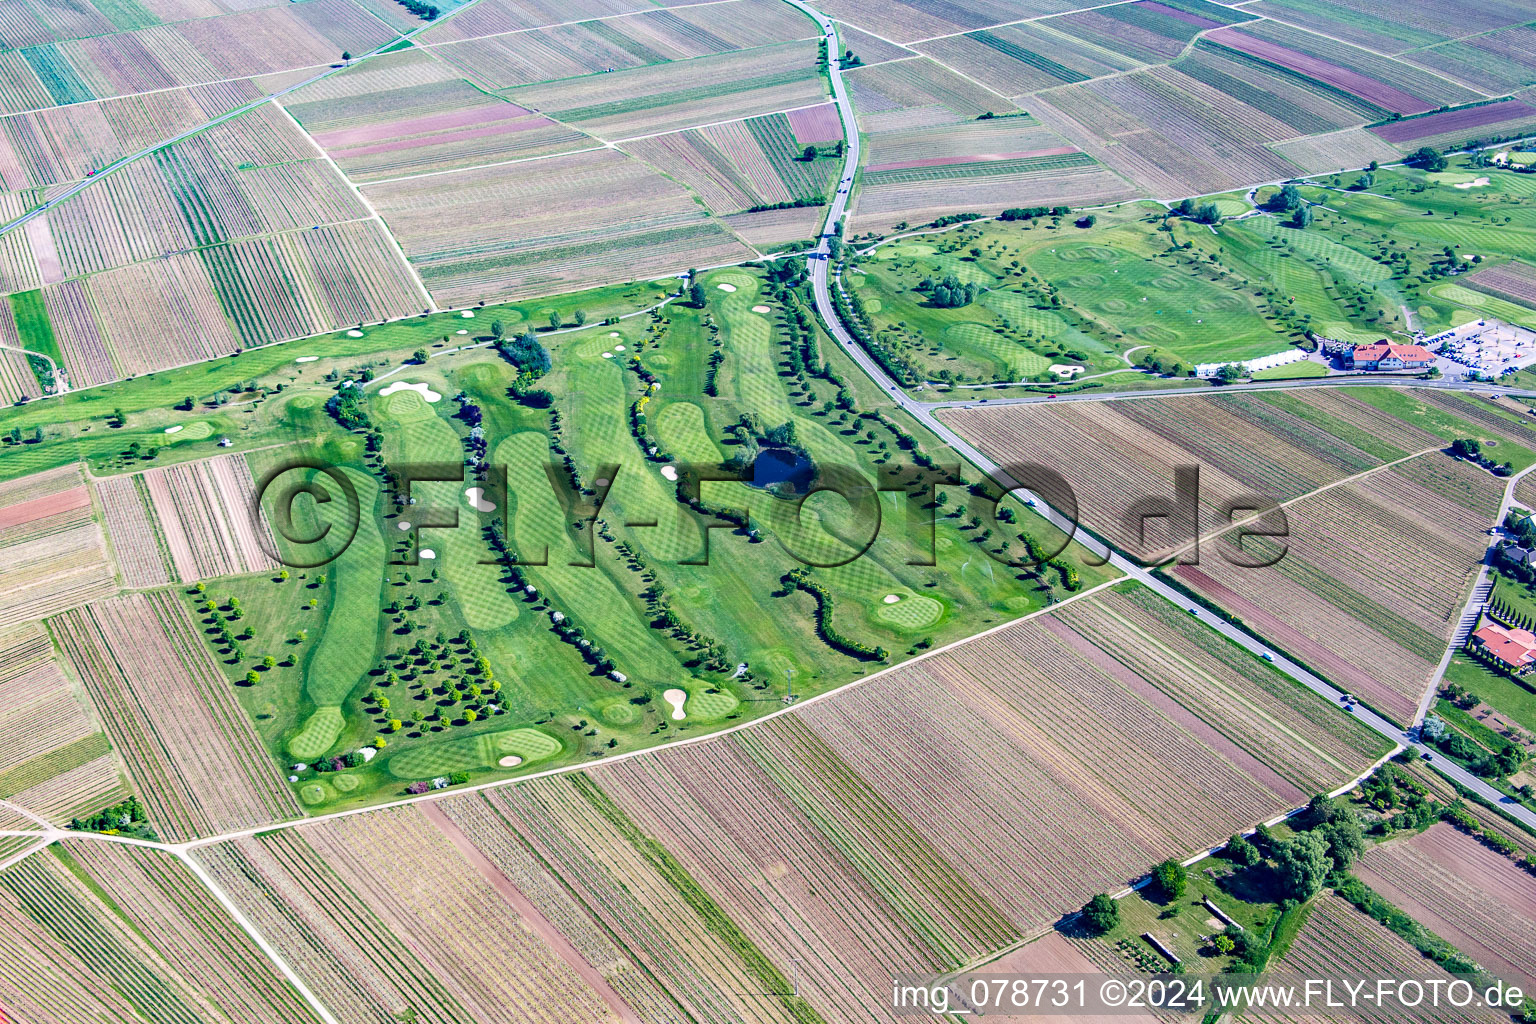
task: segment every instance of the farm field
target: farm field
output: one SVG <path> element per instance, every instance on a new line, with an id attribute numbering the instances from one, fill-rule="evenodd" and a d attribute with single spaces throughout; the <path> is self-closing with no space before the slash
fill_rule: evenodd
<path id="1" fill-rule="evenodd" d="M 66 467 L 0 485 L 0 627 L 7 627 L 46 616 L 114 592 L 113 571 L 104 546 L 103 531 L 95 519 L 90 494 L 78 469 Z"/>
<path id="2" fill-rule="evenodd" d="M 808 42 L 787 42 L 756 47 L 744 52 L 701 57 L 511 89 L 500 93 L 515 103 L 554 117 L 602 139 L 611 141 L 816 104 L 825 100 L 826 88 L 815 66 L 815 48 Z"/>
<path id="3" fill-rule="evenodd" d="M 1498 477 L 1440 452 L 1457 435 L 1496 439 L 1504 456 L 1526 466 L 1532 458 L 1530 430 L 1504 411 L 1477 400 L 1436 393 L 1352 389 L 1348 395 L 1331 392 L 1155 400 L 1053 409 L 1021 407 L 949 412 L 945 419 L 1002 462 L 1045 464 L 1063 475 L 1077 492 L 1079 521 L 1139 557 L 1157 561 L 1169 555 L 1176 540 L 1166 520 L 1139 537 L 1140 525 L 1126 520 L 1131 495 L 1169 495 L 1174 465 L 1199 463 L 1199 532 L 1208 544 L 1221 533 L 1221 502 L 1246 493 L 1284 504 L 1287 533 L 1284 543 L 1248 536 L 1240 553 L 1254 563 L 1285 555 L 1268 568 L 1241 568 L 1232 548 L 1171 569 L 1175 579 L 1237 616 L 1280 648 L 1392 718 L 1410 716 L 1458 617 L 1470 573 L 1481 557 L 1504 485 Z M 1216 443 L 1199 440 L 1194 425 L 1214 415 L 1227 423 L 1209 435 Z M 1375 554 L 1383 535 L 1397 538 L 1397 556 L 1389 565 Z M 1178 528 L 1186 545 L 1195 531 L 1187 524 Z M 1423 559 L 1418 570 L 1404 571 L 1408 559 Z M 1373 434 L 1353 424 L 1376 423 Z"/>
<path id="4" fill-rule="evenodd" d="M 633 158 L 609 149 L 510 166 L 474 169 L 456 173 L 369 186 L 363 191 L 379 210 L 438 305 L 457 306 L 590 287 L 617 278 L 632 280 L 677 272 L 690 263 L 704 264 L 749 258 L 750 250 L 701 209 L 687 191 Z"/>
<path id="5" fill-rule="evenodd" d="M 280 820 L 299 815 L 299 804 L 261 751 L 254 730 L 240 712 L 229 685 L 197 637 L 198 626 L 170 595 L 162 593 L 112 598 L 54 618 L 50 623 L 71 669 L 85 685 L 161 836 L 174 839 Z"/>
<path id="6" fill-rule="evenodd" d="M 814 37 L 816 27 L 806 16 L 778 0 L 731 0 L 725 3 L 681 7 L 675 10 L 641 10 L 634 13 L 522 32 L 508 32 L 447 41 L 462 34 L 465 18 L 458 18 L 426 34 L 432 53 L 492 90 L 687 59 Z"/>
<path id="7" fill-rule="evenodd" d="M 879 999 L 886 971 L 945 971 L 1040 928 L 1099 888 L 1115 888 L 1144 863 L 1290 805 L 1297 789 L 1281 781 L 1252 737 L 1300 714 L 1337 723 L 1331 763 L 1319 760 L 1300 786 L 1355 773 L 1377 754 L 1378 742 L 1244 653 L 1197 645 L 1199 629 L 1138 594 L 1115 591 L 1008 628 L 767 723 L 715 740 L 569 776 L 527 783 L 486 797 L 564 876 L 579 879 L 577 890 L 668 985 L 699 986 L 707 982 L 676 963 L 676 943 L 703 949 L 691 909 L 719 907 L 759 954 L 778 965 L 799 957 L 803 995 L 830 1020 L 867 1012 L 883 1020 Z M 1185 710 L 1161 688 L 1174 683 L 1178 659 L 1192 659 L 1203 682 L 1226 677 L 1254 714 L 1279 716 L 1250 734 Z M 1103 616 L 1124 616 L 1148 632 L 1103 640 Z M 1163 668 L 1137 653 L 1161 649 L 1180 652 Z M 934 776 L 946 779 L 944 807 L 929 797 Z M 1127 756 L 1089 761 L 1085 751 L 1111 748 Z M 1132 792 L 1155 793 L 1166 805 L 1155 811 Z M 1133 787 L 1112 780 L 1122 770 L 1138 773 Z M 1049 705 L 1053 729 L 1034 726 Z M 637 852 L 661 869 L 637 870 Z M 1180 820 L 1177 833 L 1156 822 Z M 1050 864 L 1076 865 L 1059 875 Z"/>
<path id="8" fill-rule="evenodd" d="M 1410 838 L 1372 847 L 1355 870 L 1357 875 L 1388 901 L 1485 967 L 1489 972 L 1514 982 L 1536 979 L 1536 961 L 1532 957 L 1530 936 L 1536 936 L 1536 902 L 1529 899 L 1528 877 L 1516 862 L 1444 822 Z"/>
<path id="9" fill-rule="evenodd" d="M 0 728 L 0 797 L 53 821 L 62 821 L 115 803 L 124 787 L 120 773 L 87 703 L 61 671 L 48 632 L 38 623 L 26 623 L 0 632 Z"/>
<path id="10" fill-rule="evenodd" d="M 547 155 L 592 144 L 587 135 L 485 92 L 461 78 L 457 78 L 419 49 L 411 48 L 359 66 L 290 94 L 284 107 L 353 181 L 362 182 Z"/>
<path id="11" fill-rule="evenodd" d="M 152 851 L 116 854 L 104 850 L 90 858 L 91 874 L 74 859 L 75 845 L 34 855 L 0 873 L 0 917 L 5 920 L 4 957 L 0 957 L 0 988 L 7 1005 L 30 1020 L 63 1022 L 137 1018 L 160 1024 L 201 1019 L 242 1024 L 263 1019 L 305 1024 L 317 1019 L 238 929 L 179 867 Z M 97 879 L 95 869 L 108 876 L 125 871 L 153 880 L 141 889 L 108 894 Z M 163 922 L 171 927 L 147 934 L 138 927 Z"/>
<path id="12" fill-rule="evenodd" d="M 1302 977 L 1323 977 L 1355 972 L 1372 976 L 1428 977 L 1440 969 L 1430 967 L 1417 949 L 1327 889 L 1315 901 L 1288 951 L 1272 967 Z M 1339 1014 L 1334 1012 L 1307 1017 L 1293 1012 L 1249 1011 L 1242 1019 L 1251 1021 L 1305 1020 L 1310 1022 L 1334 1019 L 1367 1021 L 1382 1019 L 1368 1012 Z M 1491 1009 L 1469 1008 L 1462 1010 L 1440 1008 L 1429 1019 L 1455 1024 L 1492 1024 L 1508 1015 Z"/>
<path id="13" fill-rule="evenodd" d="M 191 583 L 208 578 L 277 569 L 276 546 L 265 521 L 253 521 L 250 514 L 257 492 L 244 456 L 230 455 L 148 471 L 132 476 L 102 478 L 95 484 L 104 508 L 108 533 L 123 565 L 125 583 L 132 588 L 150 587 L 176 581 Z"/>

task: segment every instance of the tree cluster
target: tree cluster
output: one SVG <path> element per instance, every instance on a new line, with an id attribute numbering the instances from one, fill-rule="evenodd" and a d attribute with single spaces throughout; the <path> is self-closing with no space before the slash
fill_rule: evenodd
<path id="1" fill-rule="evenodd" d="M 931 304 L 939 308 L 958 308 L 970 304 L 979 292 L 975 283 L 962 284 L 955 275 L 950 274 L 937 281 L 925 277 L 917 286 L 917 290 L 925 294 Z"/>

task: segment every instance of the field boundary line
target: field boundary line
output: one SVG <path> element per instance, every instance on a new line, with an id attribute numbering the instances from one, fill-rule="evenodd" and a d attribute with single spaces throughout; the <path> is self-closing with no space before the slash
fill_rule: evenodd
<path id="1" fill-rule="evenodd" d="M 656 756 L 668 750 L 712 741 L 761 724 L 831 698 L 848 690 L 990 635 L 1053 612 L 1071 603 L 1123 582 L 1125 577 L 1117 576 L 1062 600 L 915 656 L 810 697 L 804 698 L 761 717 L 720 730 L 603 758 L 599 761 L 568 765 L 523 775 L 355 808 L 196 839 L 165 848 L 189 852 L 198 848 L 258 834 L 321 823 L 330 820 L 531 782 L 540 779 L 589 770 L 646 756 Z"/>
<path id="2" fill-rule="evenodd" d="M 1443 451 L 1446 446 L 1435 446 L 1416 452 L 1345 477 L 1278 503 L 1274 508 L 1261 511 L 1199 535 L 1193 540 L 1169 552 L 1157 565 L 1163 565 L 1201 545 L 1217 539 L 1228 532 L 1256 522 L 1275 509 L 1283 509 L 1341 486 L 1355 482 L 1379 472 L 1438 451 Z"/>
<path id="3" fill-rule="evenodd" d="M 304 999 L 325 1024 L 341 1024 L 309 988 L 303 979 L 288 963 L 279 951 L 273 947 L 213 878 L 206 868 L 185 850 L 175 850 L 174 854 L 199 880 L 218 901 L 235 922 L 240 926 Z"/>
<path id="4" fill-rule="evenodd" d="M 418 272 L 406 256 L 398 239 L 388 227 L 377 210 L 363 193 L 357 183 L 348 176 L 313 136 L 291 113 L 287 108 L 274 97 L 270 102 L 304 138 L 321 158 L 347 185 L 371 216 L 390 241 L 391 246 L 419 290 L 418 298 L 425 298 L 428 310 L 435 308 L 435 301 Z"/>

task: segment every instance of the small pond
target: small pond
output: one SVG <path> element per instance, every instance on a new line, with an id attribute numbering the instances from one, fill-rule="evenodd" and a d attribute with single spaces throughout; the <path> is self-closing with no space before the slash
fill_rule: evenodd
<path id="1" fill-rule="evenodd" d="M 815 464 L 809 457 L 797 450 L 785 448 L 762 448 L 750 469 L 749 477 L 745 482 L 750 486 L 761 489 L 772 488 L 776 485 L 786 484 L 797 494 L 806 494 L 816 473 Z"/>

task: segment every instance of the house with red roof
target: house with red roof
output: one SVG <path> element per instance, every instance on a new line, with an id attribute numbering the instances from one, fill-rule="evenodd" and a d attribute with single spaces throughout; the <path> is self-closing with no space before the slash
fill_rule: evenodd
<path id="1" fill-rule="evenodd" d="M 1485 648 L 1489 653 L 1512 669 L 1522 669 L 1536 661 L 1536 634 L 1524 629 L 1506 627 L 1497 623 L 1490 622 L 1472 635 L 1473 642 Z"/>
<path id="2" fill-rule="evenodd" d="M 1401 345 L 1382 340 L 1369 345 L 1355 347 L 1343 356 L 1347 368 L 1369 370 L 1394 370 L 1424 368 L 1432 364 L 1436 356 L 1421 346 L 1415 344 Z"/>

